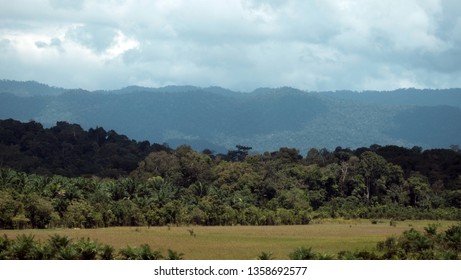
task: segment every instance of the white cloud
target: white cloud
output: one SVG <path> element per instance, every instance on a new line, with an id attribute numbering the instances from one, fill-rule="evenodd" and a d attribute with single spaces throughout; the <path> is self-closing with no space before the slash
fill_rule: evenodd
<path id="1" fill-rule="evenodd" d="M 50 3 L 53 8 L 62 9 L 68 9 L 77 10 L 81 10 L 83 6 L 85 1 L 83 0 L 49 0 Z"/>
<path id="2" fill-rule="evenodd" d="M 0 68 L 0 78 L 38 81 L 66 87 L 81 87 L 90 89 L 113 88 L 134 84 L 149 86 L 161 86 L 169 84 L 217 85 L 239 90 L 250 90 L 263 86 L 291 86 L 309 90 L 354 89 L 390 89 L 409 86 L 422 87 L 460 87 L 461 55 L 461 2 L 454 0 L 408 0 L 404 1 L 334 0 L 247 1 L 233 0 L 226 1 L 182 0 L 137 1 L 133 0 L 91 1 L 0 1 L 0 63 L 13 66 Z"/>

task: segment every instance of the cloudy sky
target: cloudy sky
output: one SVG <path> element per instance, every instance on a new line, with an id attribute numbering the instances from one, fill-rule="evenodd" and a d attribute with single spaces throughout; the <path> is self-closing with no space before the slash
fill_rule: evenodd
<path id="1" fill-rule="evenodd" d="M 158 87 L 168 85 L 220 86 L 234 90 L 249 91 L 259 87 L 291 86 L 305 90 L 369 89 L 380 90 L 411 87 L 422 88 L 438 88 L 461 87 L 461 1 L 457 0 L 242 0 L 115 0 L 108 1 L 72 0 L 0 0 L 0 79 L 31 80 L 67 88 L 112 89 L 133 85 Z"/>

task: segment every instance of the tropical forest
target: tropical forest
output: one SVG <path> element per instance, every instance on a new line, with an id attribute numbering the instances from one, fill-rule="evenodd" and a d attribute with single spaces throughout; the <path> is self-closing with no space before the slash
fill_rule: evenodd
<path id="1" fill-rule="evenodd" d="M 312 225 L 328 220 L 354 221 L 366 219 L 370 225 L 387 222 L 387 228 L 407 221 L 429 220 L 434 221 L 419 230 L 409 228 L 397 235 L 377 242 L 372 250 L 357 250 L 329 253 L 317 252 L 310 247 L 300 246 L 280 258 L 303 259 L 384 259 L 389 258 L 456 259 L 461 257 L 461 225 L 454 222 L 440 230 L 437 221 L 461 221 L 461 152 L 457 144 L 445 149 L 426 149 L 416 146 L 411 148 L 375 145 L 353 149 L 338 147 L 333 150 L 322 148 L 310 148 L 305 155 L 295 148 L 283 147 L 276 151 L 253 152 L 253 147 L 238 144 L 226 153 L 217 153 L 209 149 L 197 151 L 185 144 L 172 149 L 166 144 L 152 144 L 147 141 L 138 142 L 114 131 L 98 127 L 85 130 L 80 125 L 62 122 L 48 128 L 34 121 L 23 122 L 11 119 L 0 120 L 0 228 L 5 234 L 0 239 L 0 258 L 5 259 L 109 259 L 114 258 L 131 259 L 188 258 L 178 247 L 161 253 L 147 245 L 116 248 L 87 238 L 76 239 L 51 233 L 41 240 L 26 232 L 32 230 L 60 228 L 79 230 L 120 227 L 147 230 L 151 228 L 187 228 L 189 237 L 194 238 L 198 233 L 197 227 L 270 227 Z M 263 259 L 270 258 L 272 253 L 263 249 L 253 257 Z M 14 231 L 19 233 L 12 237 L 7 234 Z"/>

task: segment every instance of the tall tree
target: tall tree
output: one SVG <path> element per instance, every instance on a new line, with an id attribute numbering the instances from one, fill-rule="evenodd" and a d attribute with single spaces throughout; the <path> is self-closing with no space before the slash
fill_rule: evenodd
<path id="1" fill-rule="evenodd" d="M 365 180 L 366 190 L 366 199 L 367 203 L 370 203 L 371 197 L 376 194 L 377 194 L 379 186 L 378 180 L 384 176 L 388 173 L 388 164 L 385 159 L 374 152 L 366 151 L 360 157 L 360 163 L 359 170 L 361 174 Z"/>

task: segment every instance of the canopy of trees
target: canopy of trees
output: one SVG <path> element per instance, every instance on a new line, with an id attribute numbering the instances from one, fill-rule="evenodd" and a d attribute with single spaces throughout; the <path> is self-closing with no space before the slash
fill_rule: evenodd
<path id="1" fill-rule="evenodd" d="M 304 156 L 295 149 L 282 147 L 279 151 L 260 154 L 250 154 L 251 147 L 237 145 L 237 149 L 226 154 L 215 154 L 209 150 L 198 152 L 184 145 L 173 150 L 161 145 L 133 141 L 122 135 L 99 128 L 84 131 L 78 125 L 62 123 L 46 130 L 36 122 L 22 123 L 12 120 L 0 121 L 0 161 L 0 228 L 41 228 L 59 226 L 92 228 L 90 227 L 183 224 L 218 225 L 256 225 L 307 224 L 313 219 L 326 217 L 414 219 L 461 219 L 461 155 L 457 149 L 423 150 L 417 147 L 410 149 L 393 146 L 374 146 L 352 150 L 338 147 L 335 151 L 312 149 Z"/>
<path id="2" fill-rule="evenodd" d="M 7 166 L 17 170 L 46 175 L 61 175 L 71 177 L 90 175 L 94 175 L 106 177 L 116 177 L 126 175 L 137 167 L 137 163 L 151 152 L 169 149 L 165 146 L 156 144 L 151 145 L 148 141 L 136 142 L 123 135 L 119 135 L 113 130 L 107 131 L 100 127 L 92 128 L 87 131 L 83 130 L 78 124 L 70 124 L 66 122 L 58 122 L 54 127 L 45 128 L 39 123 L 32 121 L 24 123 L 10 119 L 0 121 L 0 166 Z"/>

